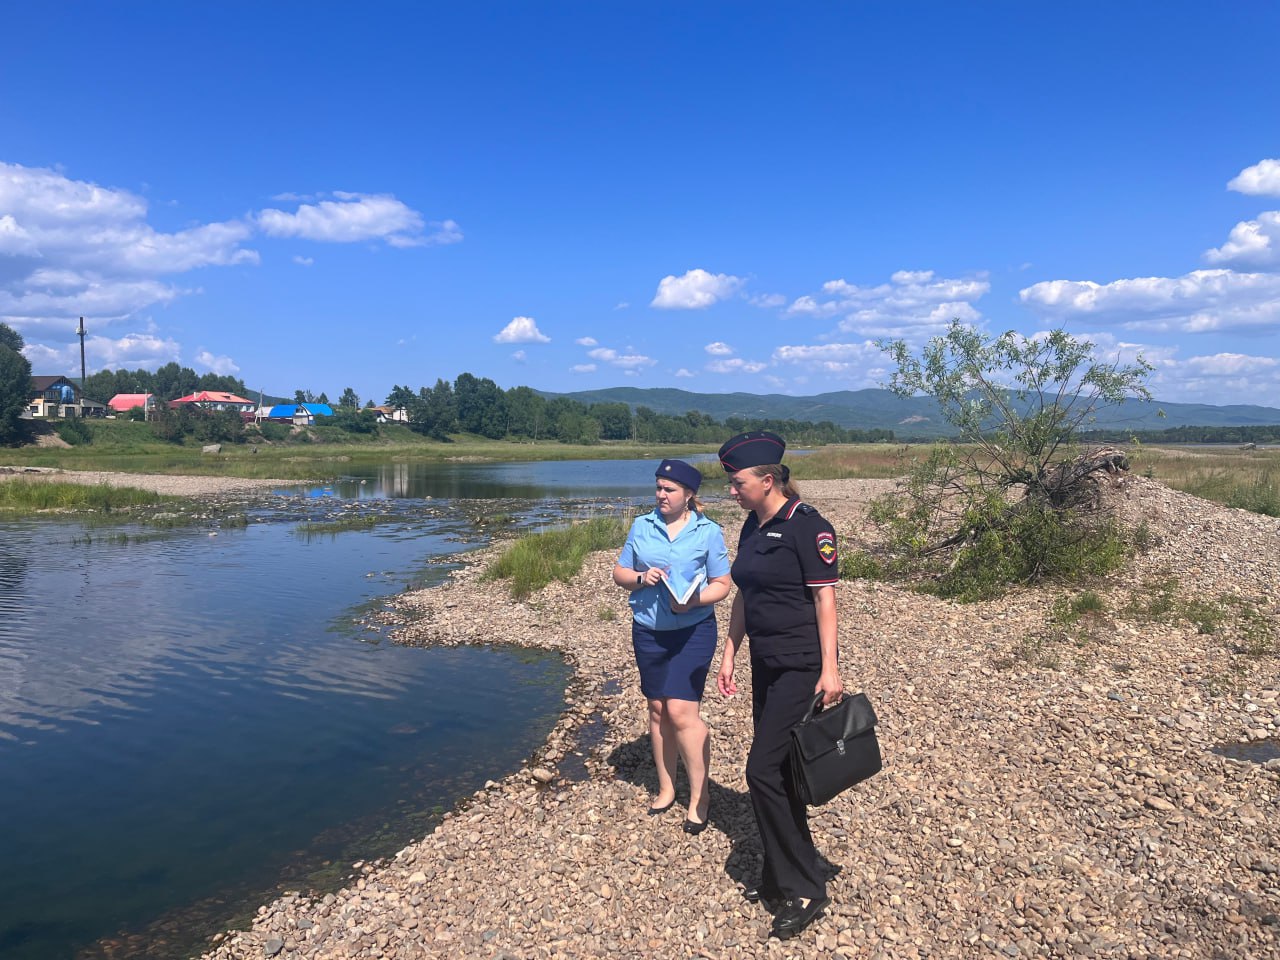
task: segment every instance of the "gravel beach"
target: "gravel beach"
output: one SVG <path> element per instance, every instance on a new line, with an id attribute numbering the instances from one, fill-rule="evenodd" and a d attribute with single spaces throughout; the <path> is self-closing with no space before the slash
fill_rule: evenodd
<path id="1" fill-rule="evenodd" d="M 175 475 L 95 471 L 79 471 L 38 467 L 0 466 L 0 482 L 7 479 L 42 480 L 89 485 L 103 484 L 114 487 L 127 487 L 145 490 L 164 495 L 195 497 L 230 496 L 241 494 L 258 494 L 282 487 L 299 485 L 299 481 L 213 476 Z"/>
<path id="2" fill-rule="evenodd" d="M 1153 481 L 1131 477 L 1113 494 L 1125 520 L 1146 523 L 1153 547 L 1098 589 L 1108 608 L 1077 634 L 1058 637 L 1046 621 L 1056 590 L 1022 590 L 994 603 L 956 605 L 870 580 L 838 585 L 842 669 L 848 690 L 868 690 L 880 717 L 884 772 L 812 814 L 815 842 L 843 872 L 831 885 L 832 909 L 796 942 L 768 941 L 769 913 L 741 900 L 741 885 L 755 878 L 760 856 L 742 770 L 750 734 L 750 696 L 703 701 L 713 745 L 711 829 L 691 838 L 680 831 L 682 805 L 655 819 L 644 814 L 655 783 L 624 595 L 609 580 L 613 554 L 597 554 L 578 578 L 517 603 L 479 577 L 495 552 L 481 553 L 445 587 L 402 596 L 397 637 L 408 645 L 502 643 L 557 649 L 577 668 L 566 715 L 528 767 L 464 800 L 436 831 L 385 862 L 354 865 L 348 887 L 324 897 L 286 896 L 261 909 L 250 932 L 227 932 L 208 960 L 259 957 L 819 957 L 1280 957 L 1280 759 L 1256 763 L 1215 753 L 1216 746 L 1252 744 L 1264 758 L 1280 739 L 1280 658 L 1235 652 L 1276 627 L 1280 560 L 1280 522 L 1176 493 Z M 804 483 L 805 497 L 833 519 L 845 545 L 859 543 L 866 499 L 892 487 L 886 480 Z M 1209 632 L 1153 601 L 1171 592 L 1231 614 Z"/>
<path id="3" fill-rule="evenodd" d="M 960 606 L 877 581 L 844 581 L 838 585 L 842 670 L 848 690 L 867 690 L 879 714 L 885 770 L 811 816 L 815 841 L 842 872 L 830 886 L 833 907 L 796 942 L 768 941 L 769 913 L 741 899 L 741 886 L 758 875 L 759 851 L 742 772 L 750 734 L 750 696 L 722 700 L 709 683 L 703 711 L 712 732 L 712 827 L 697 837 L 681 833 L 682 804 L 659 818 L 644 815 L 654 778 L 624 596 L 609 580 L 614 554 L 596 554 L 572 584 L 554 584 L 522 603 L 480 577 L 496 551 L 481 552 L 444 587 L 404 595 L 393 612 L 398 640 L 411 645 L 499 643 L 558 649 L 577 671 L 560 724 L 527 767 L 465 799 L 434 832 L 384 862 L 355 864 L 344 890 L 318 897 L 291 894 L 261 908 L 250 931 L 229 931 L 204 955 L 211 960 L 270 957 L 497 958 L 983 957 L 1280 958 L 1280 759 L 1261 762 L 1280 745 L 1280 660 L 1274 653 L 1280 561 L 1280 520 L 1217 506 L 1134 477 L 1112 494 L 1127 522 L 1144 523 L 1151 547 L 1121 573 L 1094 587 L 1106 606 L 1066 628 L 1048 621 L 1058 589 L 1019 590 L 996 602 Z M 802 490 L 835 524 L 846 549 L 863 539 L 865 502 L 893 486 L 888 481 L 811 481 Z M 1213 748 L 1252 747 L 1260 761 L 1231 759 Z M 739 658 L 740 683 L 750 675 L 746 656 Z M 722 638 L 729 604 L 718 607 Z"/>

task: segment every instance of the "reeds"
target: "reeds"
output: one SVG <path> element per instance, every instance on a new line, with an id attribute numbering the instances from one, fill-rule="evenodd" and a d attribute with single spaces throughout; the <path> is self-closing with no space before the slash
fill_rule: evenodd
<path id="1" fill-rule="evenodd" d="M 569 526 L 524 536 L 509 546 L 487 572 L 485 578 L 489 580 L 501 579 L 508 580 L 511 594 L 515 599 L 523 599 L 554 580 L 566 582 L 580 571 L 585 557 L 596 550 L 620 549 L 629 529 L 629 518 L 611 516 L 594 518 L 574 523 Z"/>
<path id="2" fill-rule="evenodd" d="M 104 514 L 137 506 L 151 506 L 177 499 L 135 488 L 77 484 L 61 482 L 29 481 L 14 479 L 0 483 L 0 512 L 9 515 L 22 515 L 48 511 L 87 512 Z"/>

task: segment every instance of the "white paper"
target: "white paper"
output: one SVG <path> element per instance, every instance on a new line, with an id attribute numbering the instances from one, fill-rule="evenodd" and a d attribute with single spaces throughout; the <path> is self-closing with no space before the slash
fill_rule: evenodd
<path id="1" fill-rule="evenodd" d="M 699 586 L 705 579 L 705 574 L 701 572 L 694 576 L 692 580 L 687 585 L 674 583 L 669 575 L 663 578 L 663 582 L 670 593 L 675 602 L 682 605 L 687 603 Z"/>

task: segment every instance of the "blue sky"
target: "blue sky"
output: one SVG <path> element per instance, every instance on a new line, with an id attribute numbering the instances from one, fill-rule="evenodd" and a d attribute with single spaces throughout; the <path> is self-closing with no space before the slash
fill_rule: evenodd
<path id="1" fill-rule="evenodd" d="M 270 393 L 356 391 L 381 402 L 393 384 L 426 385 L 464 373 L 556 391 L 625 386 L 806 394 L 881 385 L 888 376 L 878 337 L 924 342 L 955 316 L 997 332 L 1066 328 L 1112 359 L 1140 352 L 1157 367 L 1151 385 L 1160 400 L 1280 404 L 1280 76 L 1270 49 L 1280 29 L 1277 4 L 778 3 L 54 3 L 9 9 L 0 69 L 0 319 L 22 332 L 36 373 L 78 374 L 77 317 L 86 316 L 89 369 L 181 364 L 235 375 Z"/>

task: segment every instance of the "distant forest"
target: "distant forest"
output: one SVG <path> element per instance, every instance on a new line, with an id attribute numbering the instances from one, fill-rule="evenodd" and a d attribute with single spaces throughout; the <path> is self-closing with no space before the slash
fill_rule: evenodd
<path id="1" fill-rule="evenodd" d="M 773 430 L 793 444 L 888 442 L 894 439 L 893 430 L 863 430 L 842 428 L 829 421 L 818 422 L 730 417 L 721 422 L 695 410 L 680 415 L 659 413 L 642 405 L 633 409 L 624 402 L 585 403 L 566 397 L 546 398 L 528 386 L 517 386 L 504 391 L 491 380 L 463 373 L 451 384 L 441 378 L 432 388 L 422 387 L 416 392 L 406 386 L 395 386 L 387 397 L 386 404 L 407 410 L 411 429 L 440 440 L 457 431 L 495 439 L 547 439 L 573 443 L 625 440 L 637 442 L 690 443 L 719 443 L 731 434 L 753 430 Z"/>
<path id="2" fill-rule="evenodd" d="M 447 440 L 450 434 L 469 433 L 492 439 L 556 440 L 569 443 L 620 441 L 675 443 L 719 443 L 732 434 L 753 430 L 771 430 L 785 437 L 790 444 L 892 442 L 895 434 L 889 429 L 847 429 L 825 420 L 817 423 L 787 419 L 728 417 L 722 422 L 695 410 L 682 414 L 660 414 L 642 405 L 633 410 L 626 402 L 583 402 L 565 397 L 547 398 L 526 385 L 503 390 L 493 380 L 463 373 L 451 383 L 439 378 L 433 387 L 394 386 L 384 401 L 387 405 L 407 410 L 410 429 L 437 440 Z M 118 393 L 152 393 L 164 401 L 202 390 L 225 391 L 256 400 L 241 379 L 209 373 L 203 374 L 171 362 L 154 371 L 104 371 L 88 376 L 85 395 L 105 402 Z M 361 401 L 348 386 L 337 403 L 340 423 L 363 426 L 355 415 Z M 326 394 L 313 395 L 308 389 L 295 391 L 296 402 L 313 399 L 328 403 Z"/>
<path id="3" fill-rule="evenodd" d="M 1125 431 L 1122 436 L 1125 440 L 1132 438 L 1144 443 L 1280 443 L 1280 425 L 1248 425 L 1244 426 L 1181 426 L 1157 430 Z M 1095 442 L 1119 438 L 1116 430 L 1094 430 L 1081 433 L 1082 439 Z"/>

